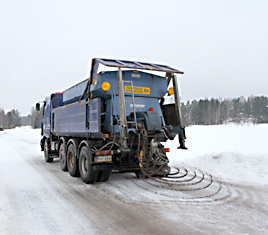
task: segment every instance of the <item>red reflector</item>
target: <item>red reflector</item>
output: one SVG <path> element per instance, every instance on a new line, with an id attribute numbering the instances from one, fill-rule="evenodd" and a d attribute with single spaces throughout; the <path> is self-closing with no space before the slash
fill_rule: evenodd
<path id="1" fill-rule="evenodd" d="M 164 149 L 160 148 L 159 150 L 161 153 L 166 152 L 164 153 L 169 152 L 170 152 L 170 148 L 162 148 Z"/>
<path id="2" fill-rule="evenodd" d="M 165 153 L 166 152 L 170 152 L 170 148 L 164 148 Z"/>
<path id="3" fill-rule="evenodd" d="M 149 111 L 154 111 L 154 108 L 152 107 L 150 107 Z"/>
<path id="4" fill-rule="evenodd" d="M 101 150 L 103 151 L 97 151 L 96 154 L 98 156 L 107 155 L 111 155 L 111 151 L 105 150 Z"/>

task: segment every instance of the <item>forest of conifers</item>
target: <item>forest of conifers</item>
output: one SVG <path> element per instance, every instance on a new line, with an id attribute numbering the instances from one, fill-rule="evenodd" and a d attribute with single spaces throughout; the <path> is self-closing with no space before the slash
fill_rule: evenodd
<path id="1" fill-rule="evenodd" d="M 247 98 L 242 97 L 229 99 L 201 99 L 197 101 L 196 100 L 190 101 L 192 102 L 181 103 L 181 107 L 183 116 L 183 123 L 185 126 L 192 125 L 214 125 L 231 122 L 237 123 L 246 122 L 251 122 L 256 124 L 261 123 L 268 123 L 268 97 L 262 96 L 251 96 Z"/>
<path id="2" fill-rule="evenodd" d="M 250 122 L 255 124 L 264 123 L 268 123 L 268 97 L 262 96 L 251 96 L 247 98 L 242 97 L 229 99 L 214 99 L 216 98 L 195 100 L 181 103 L 181 107 L 183 120 L 183 125 L 187 126 L 192 125 L 215 125 L 232 122 L 237 123 L 243 123 Z M 3 126 L 5 128 L 13 128 L 17 126 L 30 125 L 34 128 L 41 128 L 41 117 L 32 106 L 31 114 L 27 116 L 20 116 L 19 110 L 12 110 L 6 113 L 3 108 L 0 108 L 0 126 Z"/>

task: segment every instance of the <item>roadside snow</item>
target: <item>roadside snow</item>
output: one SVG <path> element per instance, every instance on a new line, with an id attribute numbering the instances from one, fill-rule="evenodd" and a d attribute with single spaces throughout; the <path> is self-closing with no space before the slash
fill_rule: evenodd
<path id="1" fill-rule="evenodd" d="M 230 124 L 232 125 L 208 126 L 191 126 L 186 128 L 186 133 L 187 137 L 186 144 L 189 150 L 178 150 L 178 140 L 176 139 L 165 144 L 165 147 L 170 147 L 171 151 L 168 155 L 172 166 L 186 165 L 199 168 L 216 176 L 233 183 L 241 183 L 246 184 L 250 183 L 263 184 L 268 184 L 268 146 L 267 142 L 268 136 L 268 124 L 254 125 L 244 125 L 244 126 Z"/>

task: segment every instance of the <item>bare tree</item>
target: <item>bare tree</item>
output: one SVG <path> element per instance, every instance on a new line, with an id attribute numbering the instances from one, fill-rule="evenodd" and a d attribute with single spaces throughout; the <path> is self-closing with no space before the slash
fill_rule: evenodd
<path id="1" fill-rule="evenodd" d="M 37 128 L 41 128 L 41 125 L 42 119 L 40 115 L 35 109 L 36 108 L 32 107 L 31 112 L 31 119 L 30 124 L 31 122 L 31 127 L 35 129 Z"/>

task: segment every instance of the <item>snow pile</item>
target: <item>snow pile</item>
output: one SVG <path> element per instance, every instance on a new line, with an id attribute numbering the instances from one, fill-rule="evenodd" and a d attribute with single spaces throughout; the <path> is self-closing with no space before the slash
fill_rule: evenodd
<path id="1" fill-rule="evenodd" d="M 250 183 L 261 184 L 268 184 L 268 174 L 267 170 L 268 166 L 268 154 L 245 155 L 238 152 L 223 152 L 219 153 L 214 153 L 206 154 L 202 156 L 198 156 L 194 159 L 189 160 L 187 159 L 183 161 L 184 164 L 196 167 L 210 173 L 214 176 L 216 176 L 221 179 L 229 181 L 235 183 L 241 183 L 246 184 Z"/>
<path id="2" fill-rule="evenodd" d="M 178 144 L 177 139 L 168 142 L 165 146 L 171 148 L 171 151 L 168 155 L 172 167 L 185 165 L 199 168 L 206 172 L 213 174 L 213 176 L 235 183 L 250 184 L 268 184 L 268 147 L 267 143 L 268 135 L 268 125 L 266 124 L 256 126 L 251 125 L 243 126 L 230 125 L 212 126 L 193 126 L 186 128 L 187 141 L 186 146 L 190 149 L 186 150 L 177 150 Z"/>

